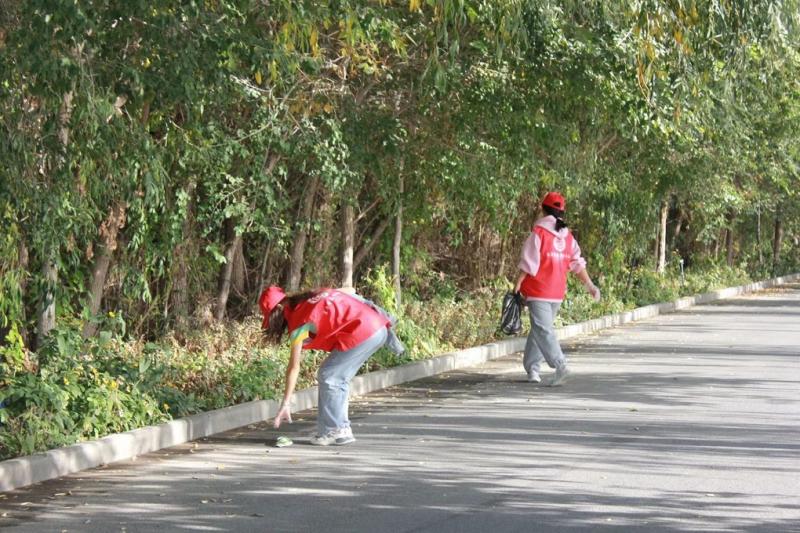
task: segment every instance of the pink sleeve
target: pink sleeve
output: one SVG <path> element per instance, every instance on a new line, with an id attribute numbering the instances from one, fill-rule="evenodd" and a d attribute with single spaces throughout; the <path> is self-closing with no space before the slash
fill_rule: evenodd
<path id="1" fill-rule="evenodd" d="M 540 264 L 540 253 L 541 241 L 536 232 L 531 232 L 523 247 L 520 260 L 518 267 L 520 270 L 534 277 L 538 272 Z"/>
<path id="2" fill-rule="evenodd" d="M 580 248 L 576 239 L 575 240 L 573 236 L 572 242 L 573 242 L 571 258 L 569 267 L 569 271 L 576 274 L 584 270 L 586 266 L 586 260 L 582 257 Z"/>

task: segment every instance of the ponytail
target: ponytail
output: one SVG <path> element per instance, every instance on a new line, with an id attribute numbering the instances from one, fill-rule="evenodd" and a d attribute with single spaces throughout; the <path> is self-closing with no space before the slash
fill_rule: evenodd
<path id="1" fill-rule="evenodd" d="M 268 326 L 263 330 L 265 338 L 270 341 L 277 344 L 288 328 L 288 323 L 285 317 L 283 308 L 276 305 L 274 309 L 270 312 L 268 319 Z M 301 303 L 317 295 L 321 291 L 317 290 L 315 291 L 309 291 L 286 296 L 281 302 L 290 309 L 292 309 Z"/>
<path id="2" fill-rule="evenodd" d="M 562 228 L 566 228 L 567 226 L 563 219 L 565 211 L 561 210 L 548 206 L 543 205 L 542 208 L 545 213 L 552 216 L 556 219 L 556 223 L 555 227 L 556 231 L 560 231 Z"/>

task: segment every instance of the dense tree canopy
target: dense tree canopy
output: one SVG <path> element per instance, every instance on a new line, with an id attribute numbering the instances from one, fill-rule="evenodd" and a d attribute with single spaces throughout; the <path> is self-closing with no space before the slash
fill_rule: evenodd
<path id="1" fill-rule="evenodd" d="M 761 275 L 798 265 L 800 100 L 799 7 L 795 0 L 490 1 L 486 0 L 314 0 L 80 1 L 8 0 L 0 14 L 0 291 L 0 327 L 7 345 L 34 349 L 59 321 L 76 324 L 85 336 L 96 335 L 95 317 L 114 310 L 126 317 L 131 334 L 153 338 L 172 328 L 249 314 L 263 283 L 286 283 L 290 288 L 346 283 L 394 260 L 403 288 L 421 299 L 431 295 L 443 278 L 467 290 L 513 274 L 516 254 L 544 190 L 561 188 L 570 200 L 569 219 L 597 271 L 610 278 L 636 266 L 663 270 L 678 254 L 688 266 L 721 260 Z"/>

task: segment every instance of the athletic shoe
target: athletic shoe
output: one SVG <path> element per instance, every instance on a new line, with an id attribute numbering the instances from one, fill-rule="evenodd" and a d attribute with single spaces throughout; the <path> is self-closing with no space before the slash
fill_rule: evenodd
<path id="1" fill-rule="evenodd" d="M 532 371 L 528 373 L 527 381 L 533 383 L 539 383 L 541 382 L 541 378 L 539 374 L 536 371 Z"/>
<path id="2" fill-rule="evenodd" d="M 333 445 L 338 446 L 345 445 L 356 442 L 350 427 L 346 427 L 330 431 L 324 435 L 320 436 L 318 435 L 312 438 L 310 441 L 312 445 L 325 446 Z"/>
<path id="3" fill-rule="evenodd" d="M 562 385 L 568 378 L 571 374 L 571 372 L 565 364 L 557 369 L 554 376 L 549 384 L 549 386 L 553 387 Z"/>

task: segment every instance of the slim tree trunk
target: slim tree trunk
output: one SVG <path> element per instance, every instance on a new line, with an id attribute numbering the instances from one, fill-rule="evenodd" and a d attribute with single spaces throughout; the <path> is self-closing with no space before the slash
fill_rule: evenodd
<path id="1" fill-rule="evenodd" d="M 261 271 L 258 284 L 257 290 L 260 292 L 266 284 L 266 280 L 271 276 L 270 259 L 272 248 L 272 241 L 270 240 L 266 246 L 262 261 Z"/>
<path id="2" fill-rule="evenodd" d="M 218 284 L 218 295 L 214 315 L 216 320 L 220 321 L 224 319 L 226 312 L 228 299 L 230 292 L 234 258 L 238 249 L 241 245 L 242 237 L 236 233 L 234 219 L 227 219 L 225 222 L 226 246 L 224 255 L 225 261 L 221 269 Z"/>
<path id="3" fill-rule="evenodd" d="M 657 249 L 657 273 L 664 273 L 666 268 L 666 246 L 667 226 L 669 202 L 667 198 L 661 203 Z"/>
<path id="4" fill-rule="evenodd" d="M 497 262 L 498 267 L 495 273 L 496 277 L 500 278 L 505 275 L 506 258 L 506 254 L 505 252 L 507 240 L 508 240 L 506 236 L 501 236 L 500 241 L 499 252 L 498 256 L 500 260 Z"/>
<path id="5" fill-rule="evenodd" d="M 98 314 L 101 308 L 108 271 L 115 251 L 117 247 L 117 239 L 119 231 L 124 227 L 126 218 L 124 204 L 118 204 L 110 210 L 108 215 L 99 228 L 100 238 L 91 275 L 89 299 L 89 313 L 92 318 Z M 85 339 L 92 336 L 96 333 L 97 325 L 89 321 L 84 324 L 82 334 Z"/>
<path id="6" fill-rule="evenodd" d="M 179 323 L 187 321 L 191 311 L 189 292 L 189 253 L 192 241 L 192 228 L 194 213 L 196 183 L 193 181 L 187 184 L 185 191 L 187 200 L 186 211 L 181 230 L 182 242 L 176 247 L 174 256 L 175 260 L 172 278 L 172 286 L 171 301 L 173 314 Z"/>
<path id="7" fill-rule="evenodd" d="M 783 229 L 782 220 L 780 219 L 778 214 L 775 216 L 773 238 L 772 271 L 773 275 L 777 274 L 780 262 L 783 234 Z"/>
<path id="8" fill-rule="evenodd" d="M 400 312 L 402 304 L 402 289 L 400 276 L 401 272 L 400 262 L 401 258 L 402 228 L 403 205 L 402 198 L 404 191 L 404 184 L 402 174 L 399 183 L 399 195 L 393 246 L 393 254 L 392 271 L 395 290 L 396 304 L 397 311 Z"/>
<path id="9" fill-rule="evenodd" d="M 354 215 L 354 208 L 352 204 L 348 203 L 343 207 L 342 216 L 343 214 L 342 227 L 343 246 L 342 265 L 342 274 L 341 287 L 353 287 L 354 257 L 354 236 L 355 232 Z"/>
<path id="10" fill-rule="evenodd" d="M 18 263 L 20 271 L 27 274 L 29 266 L 29 252 L 26 244 L 24 241 L 24 236 L 20 236 L 20 241 L 18 245 Z M 19 322 L 20 327 L 19 332 L 25 345 L 30 347 L 28 331 L 25 325 L 27 323 L 26 316 L 25 306 L 21 305 L 21 314 Z M 27 275 L 23 275 L 20 280 L 20 292 L 22 301 L 26 301 L 26 295 L 28 280 Z"/>
<path id="11" fill-rule="evenodd" d="M 41 345 L 48 334 L 55 326 L 55 297 L 54 288 L 57 283 L 58 272 L 54 256 L 56 252 L 52 249 L 45 249 L 43 255 L 42 275 L 46 286 L 37 321 L 37 348 Z M 70 140 L 70 129 L 69 125 L 73 108 L 74 91 L 70 90 L 63 95 L 59 112 L 58 138 L 66 153 Z M 63 158 L 58 159 L 64 164 Z"/>
<path id="12" fill-rule="evenodd" d="M 105 245 L 101 243 L 95 257 L 95 262 L 92 269 L 90 285 L 89 304 L 89 313 L 91 317 L 96 316 L 100 309 L 107 275 L 112 257 L 112 251 Z M 83 338 L 88 338 L 94 336 L 97 329 L 97 325 L 90 321 L 85 322 L 82 331 Z"/>
<path id="13" fill-rule="evenodd" d="M 757 224 L 756 233 L 756 242 L 758 254 L 758 262 L 760 268 L 763 264 L 762 239 L 762 224 L 761 217 L 760 208 L 758 208 L 756 214 L 756 220 Z"/>
<path id="14" fill-rule="evenodd" d="M 243 239 L 240 239 L 240 243 L 235 251 L 233 260 L 232 277 L 232 287 L 236 294 L 241 296 L 245 294 L 247 282 L 247 275 L 246 262 L 243 250 L 244 244 Z"/>
<path id="15" fill-rule="evenodd" d="M 675 250 L 678 248 L 677 243 L 682 229 L 684 218 L 683 212 L 680 210 L 678 210 L 676 222 L 672 235 L 671 239 L 670 250 Z"/>
<path id="16" fill-rule="evenodd" d="M 734 241 L 733 226 L 734 218 L 732 214 L 728 214 L 728 227 L 726 231 L 725 246 L 726 244 L 726 262 L 729 267 L 732 267 L 734 263 Z"/>
<path id="17" fill-rule="evenodd" d="M 57 282 L 57 266 L 51 258 L 47 258 L 42 265 L 42 276 L 45 282 L 46 289 L 37 321 L 37 330 L 36 347 L 37 349 L 43 345 L 45 339 L 49 333 L 55 326 L 55 298 L 54 289 Z"/>
<path id="18" fill-rule="evenodd" d="M 298 223 L 297 231 L 293 243 L 290 258 L 290 267 L 287 286 L 288 290 L 292 292 L 299 290 L 303 266 L 305 247 L 315 198 L 319 182 L 319 178 L 315 176 L 310 179 L 309 185 L 304 190 L 301 202 L 301 212 Z"/>
<path id="19" fill-rule="evenodd" d="M 357 271 L 381 237 L 391 222 L 392 217 L 388 216 L 382 220 L 372 233 L 367 241 L 364 242 L 355 254 L 353 270 Z"/>

